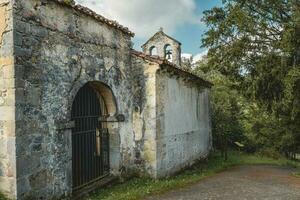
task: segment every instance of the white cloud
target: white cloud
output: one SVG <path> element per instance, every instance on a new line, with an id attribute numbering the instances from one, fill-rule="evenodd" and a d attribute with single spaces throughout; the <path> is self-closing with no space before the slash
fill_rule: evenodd
<path id="1" fill-rule="evenodd" d="M 110 19 L 116 20 L 123 25 L 128 26 L 134 33 L 135 31 L 137 37 L 140 38 L 146 39 L 153 34 L 158 31 L 159 27 L 163 27 L 168 34 L 173 34 L 176 29 L 177 28 L 186 23 L 195 24 L 200 24 L 200 17 L 196 15 L 196 0 L 75 0 L 79 3 L 92 9 L 98 13 Z"/>
<path id="2" fill-rule="evenodd" d="M 188 53 L 182 53 L 181 56 L 182 59 L 187 59 L 188 60 L 193 59 L 193 55 Z"/>
<path id="3" fill-rule="evenodd" d="M 202 60 L 206 55 L 207 57 L 208 51 L 209 50 L 206 50 L 198 54 L 196 54 L 193 58 L 193 63 L 195 63 Z"/>

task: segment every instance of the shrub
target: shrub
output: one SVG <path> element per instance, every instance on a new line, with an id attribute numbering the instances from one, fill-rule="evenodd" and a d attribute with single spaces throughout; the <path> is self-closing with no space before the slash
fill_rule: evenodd
<path id="1" fill-rule="evenodd" d="M 278 151 L 272 148 L 263 148 L 261 149 L 260 149 L 258 153 L 259 155 L 275 159 L 277 160 L 283 157 Z"/>

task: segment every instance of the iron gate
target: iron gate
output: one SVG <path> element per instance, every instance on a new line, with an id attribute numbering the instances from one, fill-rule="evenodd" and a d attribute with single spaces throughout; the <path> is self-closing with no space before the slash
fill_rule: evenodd
<path id="1" fill-rule="evenodd" d="M 104 103 L 95 90 L 88 84 L 81 88 L 76 96 L 72 106 L 72 120 L 75 121 L 75 126 L 72 131 L 72 166 L 73 190 L 78 189 L 94 182 L 109 173 L 109 138 L 108 129 L 104 125 L 99 122 L 99 117 L 105 112 Z"/>

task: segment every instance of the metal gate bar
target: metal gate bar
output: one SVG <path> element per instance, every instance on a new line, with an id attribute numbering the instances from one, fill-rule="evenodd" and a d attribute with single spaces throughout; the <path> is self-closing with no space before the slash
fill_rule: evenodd
<path id="1" fill-rule="evenodd" d="M 72 120 L 75 121 L 75 126 L 72 131 L 72 158 L 73 180 L 73 191 L 97 180 L 102 177 L 109 172 L 109 137 L 108 130 L 102 127 L 98 120 L 99 116 L 101 116 L 101 105 L 102 103 L 94 89 L 88 85 L 86 85 L 80 89 L 73 103 L 72 110 Z M 100 132 L 100 144 L 97 140 L 96 135 L 98 129 Z M 97 148 L 100 148 L 100 153 L 101 154 L 97 153 Z"/>

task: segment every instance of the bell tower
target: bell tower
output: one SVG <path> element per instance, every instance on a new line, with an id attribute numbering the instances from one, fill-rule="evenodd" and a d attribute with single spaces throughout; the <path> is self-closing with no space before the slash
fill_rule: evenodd
<path id="1" fill-rule="evenodd" d="M 181 66 L 181 43 L 175 39 L 168 35 L 164 33 L 163 28 L 160 28 L 158 32 L 153 35 L 144 45 L 142 45 L 143 52 L 148 55 L 157 56 L 158 56 L 171 62 L 178 66 Z"/>

